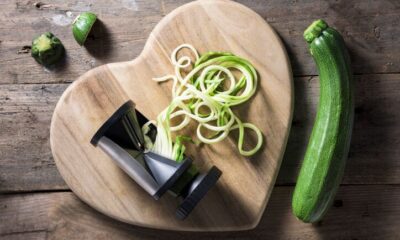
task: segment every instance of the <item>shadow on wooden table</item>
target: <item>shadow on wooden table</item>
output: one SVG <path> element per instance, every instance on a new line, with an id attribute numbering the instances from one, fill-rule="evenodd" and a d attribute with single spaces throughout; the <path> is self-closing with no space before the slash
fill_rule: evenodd
<path id="1" fill-rule="evenodd" d="M 293 185 L 298 173 L 298 167 L 302 162 L 306 147 L 308 143 L 308 138 L 311 132 L 310 130 L 314 117 L 310 117 L 310 115 L 315 114 L 315 106 L 312 105 L 313 102 L 311 98 L 313 89 L 311 82 L 316 78 L 312 76 L 308 77 L 306 82 L 304 77 L 293 77 L 294 93 L 294 109 L 292 119 L 291 127 L 285 151 L 279 173 L 276 182 L 279 185 Z M 295 67 L 301 67 L 302 65 L 300 61 L 293 52 L 289 43 L 282 37 L 281 40 L 285 47 L 291 63 L 292 68 Z M 304 48 L 307 48 L 307 44 L 304 41 Z"/>
<path id="2" fill-rule="evenodd" d="M 285 227 L 285 219 L 279 216 L 288 216 L 288 214 L 282 214 L 282 208 L 287 209 L 288 197 L 290 189 L 284 189 L 284 191 L 278 191 L 278 194 L 274 194 L 272 206 L 267 208 L 267 212 L 262 218 L 258 227 L 253 230 L 234 232 L 183 232 L 159 230 L 138 227 L 123 223 L 101 214 L 81 201 L 71 193 L 70 196 L 64 198 L 50 214 L 51 225 L 49 231 L 49 236 L 53 235 L 60 239 L 83 239 L 87 237 L 91 239 L 149 239 L 147 240 L 164 239 L 184 240 L 191 239 L 214 239 L 219 238 L 234 239 L 253 239 L 259 237 L 276 237 Z"/>
<path id="3" fill-rule="evenodd" d="M 87 40 L 84 45 L 87 50 L 94 58 L 102 60 L 108 59 L 106 58 L 109 57 L 111 53 L 113 48 L 112 37 L 110 32 L 106 25 L 99 19 L 98 19 L 93 26 L 91 31 L 87 38 Z"/>

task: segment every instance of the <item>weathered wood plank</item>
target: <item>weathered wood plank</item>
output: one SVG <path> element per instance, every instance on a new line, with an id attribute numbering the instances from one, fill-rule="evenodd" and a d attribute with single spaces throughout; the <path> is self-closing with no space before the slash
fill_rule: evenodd
<path id="1" fill-rule="evenodd" d="M 154 0 L 138 1 L 130 0 L 96 1 L 92 3 L 73 0 L 67 2 L 59 0 L 55 1 L 41 1 L 48 4 L 40 8 L 33 4 L 39 1 L 25 0 L 7 0 L 0 3 L 1 34 L 0 39 L 0 71 L 1 75 L 0 84 L 11 83 L 50 83 L 69 82 L 93 67 L 108 62 L 124 61 L 136 58 L 141 51 L 150 32 L 159 20 L 167 13 L 190 0 L 171 1 Z M 240 2 L 253 9 L 266 19 L 279 33 L 288 49 L 295 75 L 316 75 L 316 69 L 302 37 L 302 32 L 310 22 L 317 18 L 323 18 L 336 27 L 344 35 L 353 59 L 353 67 L 356 73 L 393 73 L 400 72 L 400 50 L 397 45 L 397 40 L 400 35 L 400 13 L 400 2 L 395 0 L 373 1 L 324 1 L 316 2 L 311 0 L 297 1 L 287 0 L 255 1 L 241 0 Z M 19 53 L 23 46 L 30 45 L 32 37 L 46 31 L 51 31 L 61 38 L 67 50 L 66 62 L 55 70 L 49 71 L 42 68 L 31 58 L 29 53 Z M 74 42 L 69 24 L 79 12 L 89 10 L 97 13 L 102 21 L 104 26 L 94 33 L 95 40 L 89 42 L 89 49 L 81 48 Z"/>
<path id="2" fill-rule="evenodd" d="M 400 239 L 398 228 L 400 224 L 400 186 L 388 186 L 377 185 L 373 186 L 341 186 L 334 205 L 322 223 L 313 225 L 300 222 L 291 214 L 291 198 L 293 187 L 275 187 L 265 213 L 258 227 L 254 230 L 242 232 L 208 233 L 191 233 L 163 231 L 140 228 L 116 221 L 99 213 L 77 199 L 74 194 L 68 192 L 54 193 L 5 195 L 0 197 L 0 239 L 25 239 L 33 234 L 38 235 L 37 239 L 161 239 L 191 239 L 289 239 Z"/>
<path id="3" fill-rule="evenodd" d="M 54 189 L 67 188 L 58 172 L 54 163 L 49 145 L 49 129 L 53 109 L 58 99 L 67 86 L 67 84 L 60 84 L 56 85 L 1 85 L 0 90 L 0 180 L 0 191 L 16 191 L 33 190 Z"/>
<path id="4" fill-rule="evenodd" d="M 53 109 L 60 95 L 68 84 L 39 84 L 35 85 L 0 85 L 0 191 L 25 191 L 55 189 L 67 189 L 54 164 L 48 142 L 50 121 Z M 343 183 L 348 184 L 400 184 L 400 151 L 398 147 L 400 136 L 398 125 L 400 121 L 400 113 L 396 110 L 400 103 L 400 74 L 382 74 L 380 75 L 363 75 L 355 77 L 357 86 L 356 97 L 356 118 L 354 134 L 350 155 Z M 277 184 L 293 184 L 307 143 L 315 114 L 318 97 L 319 86 L 317 77 L 295 78 L 295 109 L 294 118 L 285 156 L 279 174 Z"/>
<path id="5" fill-rule="evenodd" d="M 33 240 L 40 240 L 47 239 L 47 233 L 46 231 L 42 231 L 38 230 L 40 231 L 25 232 L 19 233 L 13 233 L 0 235 L 0 240 L 22 240 L 20 239 L 28 240 L 26 239 Z"/>

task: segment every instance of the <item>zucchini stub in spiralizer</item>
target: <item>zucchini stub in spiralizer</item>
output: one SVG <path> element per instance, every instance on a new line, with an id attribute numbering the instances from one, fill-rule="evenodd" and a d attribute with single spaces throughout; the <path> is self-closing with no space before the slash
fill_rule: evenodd
<path id="1" fill-rule="evenodd" d="M 322 219 L 331 205 L 341 182 L 349 150 L 354 118 L 354 89 L 349 56 L 343 39 L 339 32 L 329 26 L 322 20 L 316 20 L 304 31 L 304 37 L 308 44 L 310 52 L 317 66 L 320 80 L 320 98 L 316 117 L 305 155 L 297 181 L 292 201 L 293 212 L 301 221 L 313 223 Z"/>

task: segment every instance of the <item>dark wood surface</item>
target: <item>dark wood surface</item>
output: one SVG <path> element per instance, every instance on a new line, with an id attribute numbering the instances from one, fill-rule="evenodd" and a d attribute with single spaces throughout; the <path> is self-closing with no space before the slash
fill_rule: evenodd
<path id="1" fill-rule="evenodd" d="M 400 47 L 400 2 L 396 0 L 374 1 L 315 1 L 245 0 L 239 1 L 256 11 L 274 27 L 287 47 L 295 78 L 295 112 L 287 149 L 272 198 L 260 224 L 255 230 L 238 233 L 210 233 L 194 234 L 149 230 L 126 225 L 99 214 L 76 198 L 68 189 L 54 165 L 49 146 L 49 126 L 52 112 L 57 101 L 70 82 L 91 68 L 106 63 L 134 59 L 140 52 L 151 30 L 164 15 L 187 1 L 121 0 L 77 1 L 44 1 L 38 5 L 36 1 L 2 0 L 0 4 L 0 190 L 0 239 L 184 239 L 188 238 L 205 239 L 225 238 L 232 239 L 400 239 L 400 126 Z M 324 18 L 343 34 L 352 57 L 356 83 L 356 112 L 354 136 L 344 179 L 334 206 L 322 223 L 311 225 L 300 223 L 290 214 L 290 200 L 293 187 L 311 129 L 318 100 L 319 83 L 315 67 L 302 36 L 303 29 L 316 18 Z M 37 64 L 30 56 L 28 47 L 34 36 L 50 30 L 62 40 L 67 50 L 67 59 L 55 69 L 47 70 Z M 102 21 L 87 48 L 81 48 L 73 41 L 69 24 L 79 12 L 89 10 L 97 13 Z"/>

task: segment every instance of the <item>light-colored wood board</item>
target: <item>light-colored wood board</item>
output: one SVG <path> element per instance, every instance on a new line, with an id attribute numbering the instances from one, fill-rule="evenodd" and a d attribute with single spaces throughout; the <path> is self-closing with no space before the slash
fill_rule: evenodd
<path id="1" fill-rule="evenodd" d="M 173 11 L 162 20 L 152 32 L 141 55 L 135 61 L 110 64 L 96 68 L 86 73 L 72 84 L 61 97 L 54 112 L 50 132 L 50 141 L 54 158 L 59 171 L 70 188 L 84 201 L 105 214 L 132 224 L 161 229 L 191 231 L 221 231 L 250 229 L 256 226 L 262 214 L 277 176 L 287 139 L 291 121 L 293 104 L 292 75 L 286 54 L 281 42 L 269 25 L 253 11 L 235 2 L 202 0 L 185 5 Z M 195 159 L 197 165 L 203 172 L 214 164 L 224 173 L 218 183 L 207 195 L 185 221 L 180 221 L 175 218 L 174 212 L 180 201 L 167 196 L 156 202 L 118 168 L 104 152 L 90 144 L 91 139 L 97 131 L 111 116 L 117 109 L 130 99 L 136 104 L 136 109 L 150 119 L 154 119 L 171 101 L 171 83 L 160 84 L 150 79 L 175 72 L 168 58 L 174 49 L 184 43 L 190 43 L 201 53 L 208 51 L 225 51 L 232 52 L 251 61 L 257 70 L 259 77 L 257 94 L 244 107 L 234 109 L 244 122 L 250 122 L 258 126 L 264 135 L 265 143 L 259 153 L 249 158 L 241 156 L 237 150 L 237 139 L 233 136 L 214 145 L 198 147 L 188 144 L 187 154 Z M 194 128 L 185 130 L 185 134 L 193 134 Z M 251 137 L 247 136 L 247 141 L 256 142 Z M 267 45 L 269 51 L 263 51 Z"/>
<path id="2" fill-rule="evenodd" d="M 291 198 L 293 187 L 275 187 L 266 210 L 258 227 L 254 230 L 242 232 L 208 233 L 191 233 L 164 231 L 141 228 L 119 222 L 99 213 L 80 201 L 73 193 L 51 193 L 6 195 L 0 196 L 0 239 L 27 239 L 35 233 L 40 237 L 36 239 L 112 239 L 118 240 L 129 239 L 141 239 L 145 240 L 166 239 L 174 239 L 178 240 L 191 239 L 195 240 L 206 239 L 285 239 L 331 240 L 344 239 L 379 239 L 392 240 L 400 238 L 398 227 L 400 223 L 400 186 L 367 185 L 365 186 L 341 186 L 335 201 L 335 206 L 331 208 L 326 217 L 321 223 L 313 225 L 300 222 L 291 214 Z"/>
<path id="3" fill-rule="evenodd" d="M 85 72 L 94 67 L 105 63 L 123 61 L 136 58 L 140 53 L 150 32 L 159 20 L 167 13 L 179 6 L 190 1 L 162 0 L 148 0 L 144 1 L 122 0 L 100 0 L 88 2 L 78 0 L 60 1 L 40 1 L 52 5 L 47 8 L 37 9 L 31 0 L 2 0 L 0 4 L 1 35 L 0 40 L 0 83 L 50 83 L 71 82 Z M 323 18 L 343 33 L 353 59 L 353 66 L 356 73 L 400 73 L 400 54 L 397 40 L 400 36 L 400 27 L 399 2 L 391 0 L 377 1 L 321 1 L 309 0 L 305 1 L 279 0 L 258 1 L 250 0 L 241 0 L 240 2 L 253 9 L 274 27 L 283 40 L 287 48 L 295 75 L 316 75 L 316 69 L 302 37 L 303 30 L 316 18 Z M 47 72 L 31 58 L 29 53 L 17 53 L 23 46 L 30 45 L 33 37 L 45 31 L 51 31 L 61 38 L 67 50 L 67 63 L 57 71 Z M 104 30 L 96 32 L 94 41 L 90 41 L 91 54 L 84 48 L 79 47 L 73 39 L 69 24 L 80 11 L 92 11 L 98 14 L 105 26 Z"/>
<path id="4" fill-rule="evenodd" d="M 0 192 L 68 189 L 56 168 L 50 150 L 49 141 L 49 126 L 54 107 L 62 92 L 67 88 L 68 84 L 42 84 L 37 85 L 0 85 L 0 166 Z M 400 114 L 396 110 L 400 100 L 400 74 L 382 74 L 380 75 L 370 75 L 354 76 L 357 85 L 356 98 L 356 123 L 350 155 L 343 181 L 344 184 L 400 184 L 400 168 L 399 164 L 400 150 L 396 139 L 400 139 L 398 124 L 400 120 Z M 310 134 L 318 100 L 318 77 L 295 78 L 295 108 L 290 136 L 288 141 L 287 148 L 277 181 L 277 185 L 286 184 L 293 184 L 296 179 L 298 169 Z"/>

